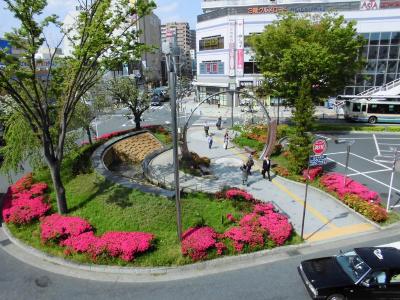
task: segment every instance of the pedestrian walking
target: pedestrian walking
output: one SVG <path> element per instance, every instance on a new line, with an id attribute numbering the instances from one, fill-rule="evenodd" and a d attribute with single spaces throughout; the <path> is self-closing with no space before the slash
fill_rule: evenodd
<path id="1" fill-rule="evenodd" d="M 250 153 L 246 164 L 248 175 L 251 175 L 251 169 L 254 164 L 254 162 L 253 158 L 251 154 Z"/>
<path id="2" fill-rule="evenodd" d="M 216 126 L 218 130 L 221 130 L 222 122 L 222 117 L 220 116 L 217 121 Z"/>
<path id="3" fill-rule="evenodd" d="M 207 139 L 209 147 L 210 150 L 212 148 L 213 140 L 212 136 L 210 135 L 208 135 Z"/>
<path id="4" fill-rule="evenodd" d="M 224 142 L 224 149 L 227 150 L 228 148 L 228 143 L 229 143 L 227 138 Z"/>
<path id="5" fill-rule="evenodd" d="M 209 135 L 209 126 L 207 122 L 205 122 L 204 126 L 205 136 L 208 137 Z"/>
<path id="6" fill-rule="evenodd" d="M 248 185 L 248 172 L 246 164 L 242 164 L 244 165 L 240 167 L 240 169 L 242 173 L 242 184 L 244 185 Z"/>
<path id="7" fill-rule="evenodd" d="M 268 176 L 268 180 L 271 181 L 270 171 L 271 165 L 271 161 L 269 157 L 268 156 L 264 158 L 262 168 L 262 173 L 264 180 L 266 177 L 266 173 Z"/>

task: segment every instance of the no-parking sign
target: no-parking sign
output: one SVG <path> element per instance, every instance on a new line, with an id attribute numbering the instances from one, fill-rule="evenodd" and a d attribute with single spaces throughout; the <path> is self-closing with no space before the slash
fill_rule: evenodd
<path id="1" fill-rule="evenodd" d="M 322 155 L 326 152 L 327 148 L 327 144 L 325 140 L 323 139 L 318 139 L 314 141 L 313 146 L 313 151 L 316 156 L 318 156 Z"/>

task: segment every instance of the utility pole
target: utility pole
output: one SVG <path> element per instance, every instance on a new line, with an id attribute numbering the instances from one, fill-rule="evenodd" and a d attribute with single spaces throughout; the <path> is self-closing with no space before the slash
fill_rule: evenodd
<path id="1" fill-rule="evenodd" d="M 175 60 L 172 55 L 167 55 L 166 60 L 167 60 L 168 74 L 170 94 L 170 101 L 171 109 L 173 141 L 173 163 L 174 171 L 175 191 L 175 195 L 177 218 L 177 234 L 180 241 L 182 240 L 182 221 L 181 212 L 180 195 L 179 172 L 178 144 L 178 131 L 176 103 L 176 67 Z"/>

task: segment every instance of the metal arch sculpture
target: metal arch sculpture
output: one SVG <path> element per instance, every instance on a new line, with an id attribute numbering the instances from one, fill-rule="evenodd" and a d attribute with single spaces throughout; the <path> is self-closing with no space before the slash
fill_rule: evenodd
<path id="1" fill-rule="evenodd" d="M 263 103 L 253 96 L 245 92 L 239 91 L 234 91 L 233 93 L 241 94 L 256 101 L 262 108 L 264 112 L 267 117 L 267 136 L 266 143 L 262 152 L 259 159 L 262 159 L 267 156 L 270 156 L 273 150 L 276 141 L 277 127 L 277 120 L 271 119 L 267 110 Z M 218 92 L 208 96 L 199 103 L 194 109 L 186 121 L 182 131 L 182 137 L 181 152 L 183 157 L 190 157 L 190 154 L 187 143 L 187 132 L 189 125 L 191 119 L 194 113 L 203 103 L 216 96 L 227 93 L 230 93 L 230 91 L 221 91 L 223 92 Z"/>

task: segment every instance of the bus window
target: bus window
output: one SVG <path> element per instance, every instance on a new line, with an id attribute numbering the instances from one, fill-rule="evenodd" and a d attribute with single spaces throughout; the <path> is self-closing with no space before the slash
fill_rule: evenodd
<path id="1" fill-rule="evenodd" d="M 353 103 L 353 110 L 351 111 L 356 112 L 360 112 L 361 110 L 361 104 L 359 103 Z"/>
<path id="2" fill-rule="evenodd" d="M 387 104 L 370 104 L 368 107 L 368 113 L 372 113 L 385 114 L 389 113 L 389 105 Z"/>
<path id="3" fill-rule="evenodd" d="M 366 104 L 362 105 L 362 112 L 366 112 L 366 105 L 364 105 Z"/>

